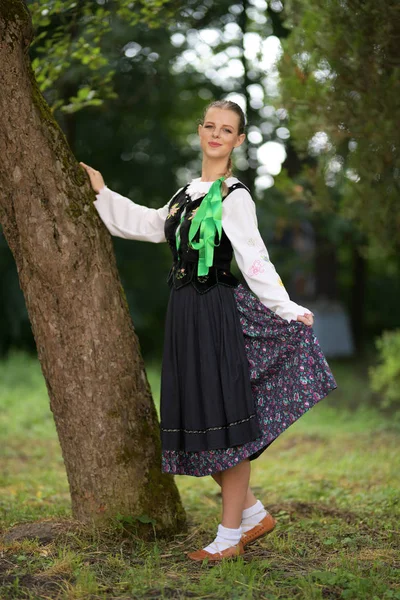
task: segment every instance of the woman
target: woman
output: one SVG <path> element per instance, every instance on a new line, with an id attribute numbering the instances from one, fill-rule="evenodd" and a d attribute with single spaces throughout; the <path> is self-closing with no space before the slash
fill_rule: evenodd
<path id="1" fill-rule="evenodd" d="M 337 386 L 312 329 L 313 315 L 309 310 L 291 301 L 271 261 L 258 229 L 255 205 L 248 190 L 231 172 L 231 153 L 245 140 L 245 117 L 240 107 L 232 101 L 216 101 L 208 105 L 198 129 L 203 156 L 201 176 L 179 190 L 163 208 L 153 209 L 139 205 L 107 188 L 100 173 L 83 163 L 97 196 L 94 204 L 101 218 L 112 235 L 130 239 L 168 243 L 173 256 L 173 262 L 168 278 L 170 293 L 166 317 L 161 380 L 160 410 L 161 414 L 162 470 L 169 473 L 198 476 L 211 475 L 222 488 L 222 517 L 215 539 L 204 548 L 187 554 L 190 559 L 216 561 L 243 553 L 245 545 L 273 530 L 276 522 L 249 488 L 250 461 L 255 459 L 293 422 Z M 233 253 L 250 291 L 229 271 Z"/>

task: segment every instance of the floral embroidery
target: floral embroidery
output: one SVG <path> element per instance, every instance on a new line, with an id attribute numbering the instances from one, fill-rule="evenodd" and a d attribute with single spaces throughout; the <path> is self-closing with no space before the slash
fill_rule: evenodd
<path id="1" fill-rule="evenodd" d="M 279 286 L 280 284 L 283 288 L 284 286 L 284 285 L 280 277 L 278 279 Z"/>
<path id="2" fill-rule="evenodd" d="M 270 259 L 267 253 L 265 252 L 264 252 L 260 254 L 262 260 L 267 261 L 265 262 L 270 262 Z"/>
<path id="3" fill-rule="evenodd" d="M 259 252 L 266 252 L 266 250 L 264 242 L 261 237 L 257 238 L 258 237 L 251 237 L 247 239 L 247 245 L 257 248 Z"/>
<path id="4" fill-rule="evenodd" d="M 175 275 L 177 279 L 179 279 L 183 278 L 186 274 L 185 268 L 181 268 L 177 270 L 176 275 Z"/>
<path id="5" fill-rule="evenodd" d="M 192 220 L 195 215 L 197 210 L 198 210 L 199 206 L 197 207 L 196 208 L 192 210 L 191 214 L 188 218 L 188 220 Z"/>
<path id="6" fill-rule="evenodd" d="M 179 207 L 179 203 L 175 203 L 170 209 L 168 214 L 167 216 L 167 220 L 170 216 L 174 216 L 176 213 Z"/>
<path id="7" fill-rule="evenodd" d="M 258 274 L 264 272 L 264 269 L 260 260 L 258 260 L 258 259 L 254 261 L 249 270 L 248 273 L 249 276 L 253 276 Z"/>

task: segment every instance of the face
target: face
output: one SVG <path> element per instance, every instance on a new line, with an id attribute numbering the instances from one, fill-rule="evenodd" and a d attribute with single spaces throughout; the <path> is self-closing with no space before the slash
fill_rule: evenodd
<path id="1" fill-rule="evenodd" d="M 239 117 L 233 110 L 211 107 L 206 113 L 203 124 L 199 126 L 198 130 L 202 151 L 206 156 L 221 159 L 225 157 L 227 160 L 234 148 L 240 146 L 246 137 L 244 133 L 239 136 L 238 129 L 240 121 Z"/>

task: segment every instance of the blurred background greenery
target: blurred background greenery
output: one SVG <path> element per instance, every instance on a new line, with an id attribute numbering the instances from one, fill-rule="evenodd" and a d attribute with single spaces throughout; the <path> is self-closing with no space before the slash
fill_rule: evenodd
<path id="1" fill-rule="evenodd" d="M 399 132 L 398 128 L 399 68 L 396 40 L 398 13 L 394 0 L 377 9 L 373 0 L 322 3 L 317 0 L 244 0 L 240 2 L 204 0 L 136 2 L 29 0 L 36 38 L 30 49 L 34 70 L 44 95 L 63 130 L 76 157 L 101 171 L 108 186 L 140 204 L 162 207 L 179 187 L 202 172 L 196 126 L 208 101 L 227 97 L 236 101 L 247 111 L 248 140 L 234 155 L 235 174 L 250 187 L 256 202 L 260 230 L 274 263 L 292 298 L 317 313 L 315 329 L 328 358 L 362 361 L 375 393 L 376 404 L 399 405 L 400 373 L 399 250 Z M 146 364 L 160 364 L 165 310 L 168 297 L 166 278 L 171 259 L 168 246 L 113 239 L 119 269 Z M 35 357 L 35 346 L 12 255 L 0 230 L 0 355 L 5 359 L 11 350 L 24 350 Z"/>

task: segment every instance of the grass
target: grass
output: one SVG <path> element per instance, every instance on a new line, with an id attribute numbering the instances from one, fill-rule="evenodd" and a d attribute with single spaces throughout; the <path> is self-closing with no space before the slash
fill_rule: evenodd
<path id="1" fill-rule="evenodd" d="M 330 363 L 340 387 L 280 436 L 262 456 L 252 463 L 252 488 L 279 522 L 272 534 L 248 547 L 244 557 L 212 566 L 188 561 L 184 552 L 207 545 L 214 536 L 220 517 L 221 499 L 219 489 L 210 477 L 198 478 L 179 476 L 175 477 L 189 520 L 189 532 L 172 539 L 146 543 L 136 539 L 117 527 L 101 533 L 71 526 L 70 505 L 67 483 L 44 382 L 37 361 L 19 352 L 0 364 L 0 531 L 6 533 L 16 524 L 47 520 L 59 524 L 62 532 L 56 540 L 0 540 L 0 600 L 30 598 L 89 599 L 176 598 L 288 600 L 357 599 L 373 600 L 400 599 L 399 559 L 399 427 L 373 406 L 374 398 L 368 387 L 365 364 L 348 361 Z M 158 404 L 159 374 L 158 365 L 148 365 L 148 375 Z"/>

